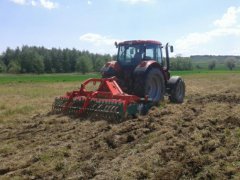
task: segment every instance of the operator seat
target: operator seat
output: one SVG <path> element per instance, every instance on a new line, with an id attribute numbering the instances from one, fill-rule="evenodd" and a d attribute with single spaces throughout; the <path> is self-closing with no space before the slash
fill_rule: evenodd
<path id="1" fill-rule="evenodd" d="M 134 61 L 136 62 L 140 62 L 142 59 L 142 54 L 140 50 L 138 53 L 137 51 L 135 55 L 134 56 Z"/>

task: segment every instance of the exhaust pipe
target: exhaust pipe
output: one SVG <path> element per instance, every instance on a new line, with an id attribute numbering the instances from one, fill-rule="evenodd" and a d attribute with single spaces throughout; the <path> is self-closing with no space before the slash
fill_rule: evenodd
<path id="1" fill-rule="evenodd" d="M 165 47 L 166 55 L 166 64 L 167 72 L 170 68 L 170 63 L 169 50 L 169 43 L 167 43 Z M 174 51 L 173 46 L 170 46 L 170 52 L 172 53 Z"/>

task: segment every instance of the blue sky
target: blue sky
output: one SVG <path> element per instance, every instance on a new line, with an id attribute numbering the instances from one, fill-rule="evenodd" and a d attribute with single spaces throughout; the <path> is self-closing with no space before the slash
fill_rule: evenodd
<path id="1" fill-rule="evenodd" d="M 159 40 L 164 44 L 169 41 L 175 48 L 175 54 L 181 54 L 185 56 L 198 54 L 227 55 L 240 55 L 240 0 L 138 0 L 0 0 L 0 52 L 2 52 L 8 47 L 14 48 L 18 46 L 29 45 L 44 46 L 48 48 L 54 47 L 59 48 L 75 48 L 81 50 L 88 50 L 95 53 L 113 53 L 117 51 L 114 47 L 114 41 L 120 41 L 134 39 L 146 39 Z"/>

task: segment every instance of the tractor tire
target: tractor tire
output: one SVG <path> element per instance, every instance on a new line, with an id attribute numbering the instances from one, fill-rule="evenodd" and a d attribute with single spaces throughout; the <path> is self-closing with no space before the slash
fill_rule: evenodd
<path id="1" fill-rule="evenodd" d="M 170 93 L 170 94 L 169 98 L 170 102 L 175 103 L 179 103 L 177 104 L 183 103 L 185 95 L 185 84 L 183 80 L 181 79 L 179 79 L 174 85 L 171 90 Z"/>
<path id="2" fill-rule="evenodd" d="M 150 69 L 146 75 L 145 78 L 138 78 L 135 80 L 134 91 L 137 96 L 144 97 L 147 95 L 148 97 L 152 99 L 153 103 L 153 105 L 159 105 L 160 101 L 161 101 L 164 99 L 165 89 L 165 81 L 162 73 L 159 69 L 155 68 L 151 69 Z"/>

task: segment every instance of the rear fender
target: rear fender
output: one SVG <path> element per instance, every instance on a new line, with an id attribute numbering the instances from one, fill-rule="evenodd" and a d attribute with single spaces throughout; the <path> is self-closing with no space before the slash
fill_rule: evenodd
<path id="1" fill-rule="evenodd" d="M 103 77 L 107 77 L 116 76 L 121 70 L 121 68 L 118 62 L 116 61 L 111 61 L 109 62 L 108 62 L 102 67 L 100 71 Z"/>
<path id="2" fill-rule="evenodd" d="M 165 81 L 166 82 L 168 78 L 167 77 L 162 67 L 159 63 L 154 60 L 149 60 L 147 61 L 143 61 L 135 68 L 134 73 L 134 77 L 146 78 L 145 77 L 145 76 L 147 73 L 151 68 L 155 68 L 159 69 L 162 73 L 164 77 Z"/>
<path id="3" fill-rule="evenodd" d="M 171 90 L 172 89 L 173 89 L 178 82 L 180 80 L 184 80 L 179 76 L 172 76 L 167 82 L 167 93 L 170 94 Z"/>

